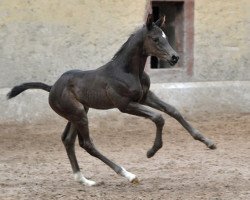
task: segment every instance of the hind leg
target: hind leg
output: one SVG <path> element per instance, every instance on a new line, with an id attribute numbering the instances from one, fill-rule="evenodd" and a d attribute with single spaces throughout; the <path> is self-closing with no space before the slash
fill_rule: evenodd
<path id="1" fill-rule="evenodd" d="M 74 177 L 76 181 L 81 183 L 85 185 L 91 186 L 96 184 L 95 182 L 87 179 L 81 174 L 80 170 L 75 153 L 75 142 L 77 135 L 77 131 L 73 124 L 70 122 L 68 122 L 64 131 L 61 138 L 64 145 L 73 171 Z"/>
<path id="2" fill-rule="evenodd" d="M 72 123 L 72 124 L 76 129 L 77 134 L 79 139 L 79 143 L 82 148 L 86 150 L 89 154 L 99 159 L 109 166 L 112 169 L 118 174 L 127 178 L 130 182 L 134 182 L 138 180 L 137 179 L 135 175 L 131 173 L 126 171 L 125 169 L 118 165 L 113 162 L 100 153 L 95 147 L 91 140 L 90 136 L 89 135 L 89 130 L 88 123 L 87 112 L 84 107 L 84 105 L 79 102 L 75 97 L 75 96 L 72 92 L 68 90 L 64 90 L 63 94 L 63 98 L 58 97 L 52 93 L 50 97 L 50 104 L 51 108 L 61 116 L 65 118 Z"/>
<path id="3" fill-rule="evenodd" d="M 131 182 L 137 182 L 138 180 L 135 175 L 127 171 L 122 167 L 116 164 L 112 161 L 110 160 L 98 151 L 94 145 L 89 135 L 88 119 L 86 113 L 84 109 L 82 109 L 80 110 L 82 111 L 77 113 L 81 113 L 81 117 L 76 120 L 72 121 L 72 123 L 76 126 L 78 135 L 79 142 L 80 146 L 84 149 L 91 155 L 99 159 L 109 166 L 112 169 L 118 174 L 126 178 Z"/>

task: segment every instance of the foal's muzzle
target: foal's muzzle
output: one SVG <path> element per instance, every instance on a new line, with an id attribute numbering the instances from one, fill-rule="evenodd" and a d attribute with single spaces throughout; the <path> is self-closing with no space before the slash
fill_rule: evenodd
<path id="1" fill-rule="evenodd" d="M 178 62 L 179 58 L 180 57 L 176 55 L 172 55 L 171 59 L 168 61 L 171 66 L 173 66 Z"/>

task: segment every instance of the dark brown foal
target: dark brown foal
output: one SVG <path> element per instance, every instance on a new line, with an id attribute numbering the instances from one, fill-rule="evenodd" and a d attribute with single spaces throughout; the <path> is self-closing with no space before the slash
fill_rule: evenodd
<path id="1" fill-rule="evenodd" d="M 80 146 L 91 155 L 101 160 L 118 174 L 125 177 L 131 182 L 138 182 L 137 177 L 112 161 L 99 152 L 94 145 L 90 137 L 87 113 L 89 108 L 100 109 L 107 109 L 118 108 L 121 112 L 149 119 L 156 124 L 156 135 L 154 143 L 147 153 L 148 158 L 152 157 L 162 146 L 162 132 L 164 124 L 164 119 L 161 115 L 150 110 L 145 106 L 149 106 L 166 113 L 177 120 L 192 136 L 193 138 L 202 142 L 207 145 L 211 150 L 216 148 L 214 143 L 205 137 L 188 123 L 174 107 L 163 102 L 150 91 L 150 80 L 144 69 L 147 57 L 151 55 L 167 61 L 172 65 L 176 64 L 179 58 L 178 55 L 169 44 L 166 36 L 161 27 L 165 21 L 165 17 L 160 18 L 155 24 L 152 20 L 151 14 L 147 20 L 146 25 L 131 35 L 121 48 L 115 55 L 112 60 L 103 66 L 95 70 L 88 71 L 72 70 L 65 73 L 59 78 L 53 86 L 49 86 L 43 83 L 25 83 L 19 86 L 14 87 L 8 95 L 8 98 L 12 98 L 24 91 L 28 89 L 42 89 L 50 92 L 49 97 L 49 103 L 52 109 L 61 116 L 69 121 L 62 135 L 62 140 L 65 146 L 75 178 L 79 182 L 89 186 L 95 185 L 95 182 L 87 179 L 81 174 L 74 149 L 75 141 L 78 136 Z"/>

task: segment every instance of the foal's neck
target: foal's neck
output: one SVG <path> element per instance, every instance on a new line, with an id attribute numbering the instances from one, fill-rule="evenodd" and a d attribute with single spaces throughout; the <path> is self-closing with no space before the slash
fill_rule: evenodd
<path id="1" fill-rule="evenodd" d="M 139 29 L 134 35 L 129 38 L 127 42 L 123 45 L 122 49 L 119 52 L 114 59 L 114 62 L 116 62 L 116 67 L 119 66 L 119 68 L 126 72 L 134 75 L 137 77 L 141 78 L 142 75 L 144 70 L 147 57 L 148 56 L 143 53 L 143 31 Z"/>
<path id="2" fill-rule="evenodd" d="M 143 55 L 143 51 L 142 46 L 138 46 L 131 52 L 131 56 L 129 56 L 130 58 L 128 60 L 126 67 L 128 71 L 128 73 L 130 73 L 134 75 L 139 76 L 140 79 L 144 70 L 147 57 L 146 55 Z"/>

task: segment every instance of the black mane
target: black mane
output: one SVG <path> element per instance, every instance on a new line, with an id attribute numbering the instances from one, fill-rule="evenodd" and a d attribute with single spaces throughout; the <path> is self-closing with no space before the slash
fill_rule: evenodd
<path id="1" fill-rule="evenodd" d="M 115 54 L 112 59 L 112 60 L 116 59 L 120 55 L 130 47 L 138 41 L 138 39 L 141 39 L 142 35 L 143 34 L 139 34 L 143 32 L 142 31 L 143 28 L 140 29 L 131 34 L 127 40 L 120 48 Z"/>
<path id="2" fill-rule="evenodd" d="M 136 33 L 132 33 L 127 40 L 120 48 L 115 54 L 112 59 L 113 60 L 119 56 L 123 50 L 125 50 L 129 45 L 132 39 L 135 34 Z"/>

